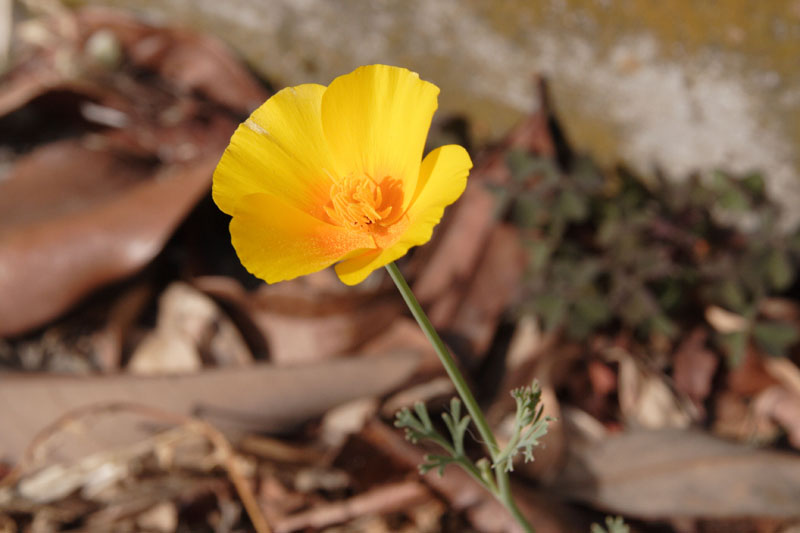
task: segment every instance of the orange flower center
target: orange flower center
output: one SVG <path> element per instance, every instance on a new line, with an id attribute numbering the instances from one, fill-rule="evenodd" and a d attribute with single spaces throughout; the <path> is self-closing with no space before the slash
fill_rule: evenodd
<path id="1" fill-rule="evenodd" d="M 385 178 L 378 184 L 370 176 L 362 177 L 348 176 L 334 183 L 330 190 L 330 202 L 324 208 L 326 213 L 335 224 L 361 230 L 370 230 L 380 223 L 386 224 L 392 222 L 390 216 L 399 205 L 402 195 L 402 190 L 398 181 L 390 178 Z"/>

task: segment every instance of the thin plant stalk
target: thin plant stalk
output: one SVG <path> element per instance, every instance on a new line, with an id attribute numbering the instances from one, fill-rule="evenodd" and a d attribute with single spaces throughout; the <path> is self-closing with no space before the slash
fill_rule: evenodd
<path id="1" fill-rule="evenodd" d="M 440 360 L 463 402 L 489 452 L 493 464 L 497 462 L 501 451 L 493 434 L 474 396 L 468 386 L 456 363 L 420 305 L 396 264 L 392 262 L 386 265 L 386 269 L 400 292 L 409 309 L 424 333 L 433 346 Z M 503 467 L 494 468 L 497 491 L 492 491 L 494 495 L 509 511 L 526 533 L 535 533 L 534 528 L 530 525 L 517 506 L 512 496 L 509 476 Z"/>

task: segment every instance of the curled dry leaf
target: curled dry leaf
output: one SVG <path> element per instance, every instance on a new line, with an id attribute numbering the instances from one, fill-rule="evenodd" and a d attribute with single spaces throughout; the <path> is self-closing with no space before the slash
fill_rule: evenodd
<path id="1" fill-rule="evenodd" d="M 246 115 L 264 101 L 268 96 L 265 90 L 219 41 L 211 37 L 180 29 L 148 25 L 121 11 L 106 8 L 88 7 L 77 11 L 76 22 L 81 31 L 80 41 L 85 42 L 99 31 L 111 31 L 119 41 L 128 59 L 137 67 L 156 72 L 161 78 L 181 92 L 197 93 L 227 108 Z"/>
<path id="2" fill-rule="evenodd" d="M 754 404 L 755 414 L 777 422 L 786 432 L 790 443 L 796 448 L 800 449 L 800 394 L 791 392 L 780 386 L 772 386 L 761 392 L 756 398 Z"/>
<path id="3" fill-rule="evenodd" d="M 19 62 L 3 77 L 4 90 L 0 95 L 0 116 L 7 114 L 49 91 L 64 89 L 93 99 L 107 92 L 90 77 L 107 69 L 118 68 L 123 62 L 141 71 L 149 71 L 158 75 L 174 92 L 199 95 L 244 116 L 267 98 L 267 92 L 217 39 L 184 30 L 148 24 L 120 10 L 98 7 L 85 7 L 74 12 L 64 11 L 52 18 L 27 21 L 27 31 L 17 35 L 20 46 Z M 28 34 L 41 36 L 31 39 Z"/>

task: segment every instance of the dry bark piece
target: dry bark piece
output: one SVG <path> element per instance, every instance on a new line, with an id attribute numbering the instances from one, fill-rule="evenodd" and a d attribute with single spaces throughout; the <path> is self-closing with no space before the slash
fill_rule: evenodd
<path id="1" fill-rule="evenodd" d="M 375 357 L 345 359 L 304 367 L 282 368 L 266 365 L 205 371 L 194 375 L 147 378 L 123 375 L 97 377 L 41 376 L 6 374 L 0 377 L 0 403 L 14 407 L 0 412 L 0 427 L 15 428 L 0 435 L 0 456 L 15 463 L 34 436 L 46 425 L 65 413 L 82 406 L 121 401 L 150 404 L 173 412 L 187 414 L 196 413 L 230 433 L 286 431 L 334 406 L 355 398 L 383 394 L 402 384 L 417 369 L 418 355 L 407 352 Z M 101 430 L 76 435 L 74 445 L 59 447 L 59 454 L 82 457 L 89 450 L 119 442 L 129 442 L 149 433 L 144 429 L 122 418 L 110 422 Z"/>
<path id="2" fill-rule="evenodd" d="M 348 292 L 332 293 L 307 286 L 301 292 L 291 291 L 291 287 L 268 286 L 259 291 L 248 307 L 253 321 L 267 340 L 271 360 L 278 364 L 295 364 L 323 360 L 342 355 L 369 341 L 387 329 L 403 310 L 402 302 L 397 298 L 380 295 L 366 295 Z"/>
<path id="3" fill-rule="evenodd" d="M 556 487 L 564 496 L 580 500 L 615 513 L 647 519 L 655 519 L 667 516 L 721 518 L 753 516 L 776 517 L 797 517 L 800 495 L 800 459 L 796 455 L 756 449 L 722 440 L 697 431 L 662 430 L 628 432 L 572 448 L 570 461 Z"/>

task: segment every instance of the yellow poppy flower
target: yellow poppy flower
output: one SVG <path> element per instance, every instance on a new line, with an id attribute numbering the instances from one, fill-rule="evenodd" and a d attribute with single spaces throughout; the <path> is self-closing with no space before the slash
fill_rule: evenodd
<path id="1" fill-rule="evenodd" d="M 286 88 L 272 96 L 238 127 L 213 176 L 213 198 L 221 210 L 233 217 L 230 226 L 232 242 L 243 265 L 255 276 L 272 283 L 312 273 L 336 263 L 336 272 L 343 282 L 350 285 L 361 282 L 374 270 L 402 257 L 410 247 L 427 243 L 446 206 L 454 202 L 464 190 L 471 161 L 463 147 L 447 144 L 421 158 L 440 89 L 407 69 L 382 65 L 363 66 L 334 80 L 327 88 L 313 83 Z"/>

